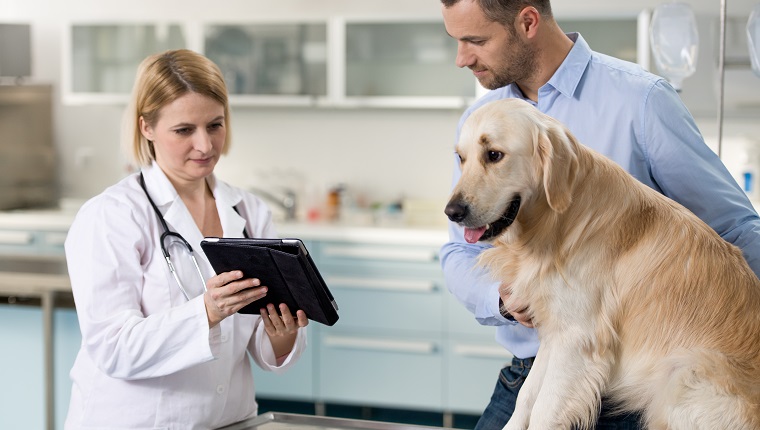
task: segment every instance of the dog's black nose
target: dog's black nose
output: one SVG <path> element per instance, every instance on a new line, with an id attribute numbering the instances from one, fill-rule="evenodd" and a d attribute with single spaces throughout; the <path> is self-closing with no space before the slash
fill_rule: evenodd
<path id="1" fill-rule="evenodd" d="M 451 221 L 456 223 L 461 222 L 465 219 L 468 214 L 468 206 L 464 204 L 460 201 L 455 201 L 451 200 L 446 206 L 445 209 L 445 213 Z"/>

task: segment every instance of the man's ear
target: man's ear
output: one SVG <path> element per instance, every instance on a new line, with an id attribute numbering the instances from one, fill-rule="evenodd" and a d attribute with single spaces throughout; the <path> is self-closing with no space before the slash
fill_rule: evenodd
<path id="1" fill-rule="evenodd" d="M 575 138 L 566 128 L 553 124 L 549 124 L 538 131 L 537 141 L 538 153 L 543 173 L 543 183 L 548 204 L 552 210 L 559 213 L 564 212 L 571 203 L 579 163 L 575 149 L 578 144 Z"/>
<path id="2" fill-rule="evenodd" d="M 530 6 L 526 6 L 518 13 L 515 19 L 515 25 L 518 35 L 524 38 L 530 39 L 534 38 L 537 33 L 538 28 L 541 16 L 535 7 Z"/>

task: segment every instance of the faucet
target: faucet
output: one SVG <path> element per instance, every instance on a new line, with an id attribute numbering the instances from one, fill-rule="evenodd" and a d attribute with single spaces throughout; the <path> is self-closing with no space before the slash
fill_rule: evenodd
<path id="1" fill-rule="evenodd" d="M 278 196 L 271 192 L 257 187 L 250 187 L 249 191 L 256 195 L 265 199 L 281 207 L 285 212 L 285 221 L 296 221 L 296 211 L 297 207 L 296 202 L 296 193 L 291 189 L 283 187 L 281 188 L 283 194 Z"/>

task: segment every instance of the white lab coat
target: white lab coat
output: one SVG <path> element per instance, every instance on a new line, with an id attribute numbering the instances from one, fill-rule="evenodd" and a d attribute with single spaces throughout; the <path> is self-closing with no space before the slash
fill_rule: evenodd
<path id="1" fill-rule="evenodd" d="M 73 384 L 65 429 L 211 429 L 252 417 L 257 413 L 251 369 L 246 349 L 262 369 L 278 372 L 284 370 L 297 360 L 306 345 L 305 329 L 300 329 L 294 349 L 279 367 L 259 315 L 235 314 L 209 330 L 202 293 L 203 285 L 186 251 L 172 246 L 170 253 L 191 300 L 185 298 L 169 271 L 158 242 L 162 228 L 139 183 L 139 174 L 132 174 L 89 201 L 79 211 L 70 229 L 65 245 L 66 257 L 82 335 L 82 345 L 70 374 Z M 215 198 L 225 237 L 242 237 L 244 226 L 251 237 L 275 237 L 269 208 L 255 196 L 212 178 L 208 180 Z M 158 165 L 142 170 L 148 190 L 172 231 L 178 232 L 192 245 L 205 280 L 215 274 L 199 245 L 203 236 L 170 182 Z"/>

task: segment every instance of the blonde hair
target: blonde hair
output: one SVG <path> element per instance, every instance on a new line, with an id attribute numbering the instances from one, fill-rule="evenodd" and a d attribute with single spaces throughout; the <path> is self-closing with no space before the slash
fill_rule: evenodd
<path id="1" fill-rule="evenodd" d="M 143 136 L 140 129 L 140 116 L 149 126 L 156 126 L 162 108 L 184 95 L 191 92 L 206 96 L 221 103 L 224 108 L 224 126 L 227 133 L 222 153 L 227 154 L 230 142 L 230 118 L 227 91 L 223 76 L 217 65 L 203 55 L 187 49 L 178 49 L 152 55 L 144 59 L 139 66 L 129 105 L 125 113 L 124 122 L 124 143 L 132 161 L 141 167 L 151 165 L 155 157 L 152 143 Z"/>

